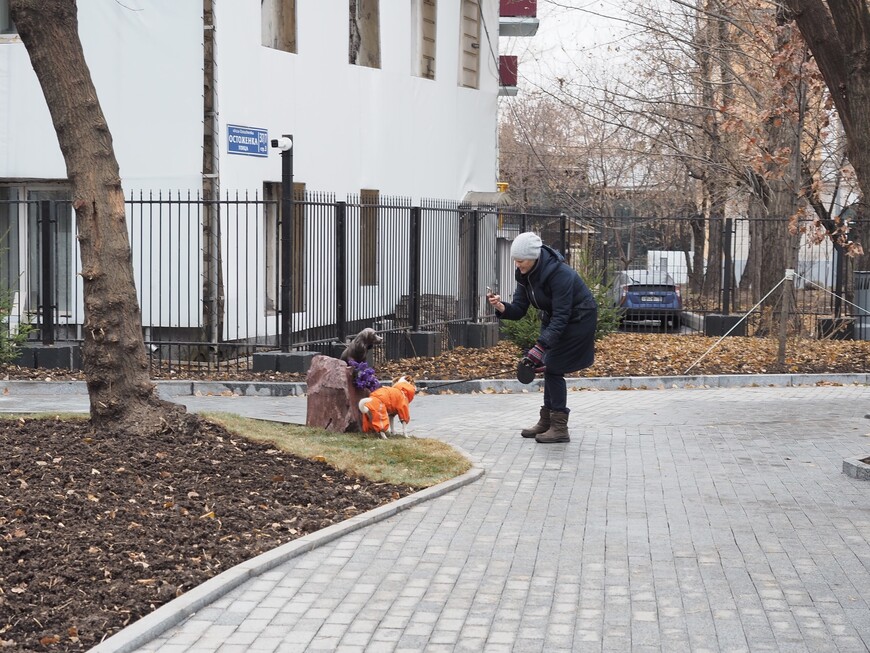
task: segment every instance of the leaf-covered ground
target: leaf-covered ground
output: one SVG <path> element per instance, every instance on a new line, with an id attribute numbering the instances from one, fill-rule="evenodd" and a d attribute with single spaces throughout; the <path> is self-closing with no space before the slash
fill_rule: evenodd
<path id="1" fill-rule="evenodd" d="M 0 649 L 11 651 L 83 651 L 169 600 L 218 573 L 279 544 L 393 500 L 413 490 L 349 478 L 320 462 L 299 459 L 233 436 L 218 427 L 190 418 L 183 430 L 136 439 L 119 432 L 112 437 L 95 437 L 86 421 L 0 420 Z M 578 375 L 603 376 L 870 372 L 870 341 L 789 340 L 783 367 L 777 365 L 778 341 L 755 338 L 712 338 L 678 335 L 617 333 L 598 342 L 595 365 Z M 459 348 L 435 357 L 376 363 L 377 376 L 387 380 L 407 373 L 419 379 L 446 380 L 513 376 L 520 350 L 507 342 L 485 350 Z M 154 378 L 279 381 L 304 381 L 304 375 L 254 374 L 237 364 L 215 370 L 154 369 Z M 80 372 L 5 367 L 0 370 L 0 379 L 83 379 Z"/>
<path id="2" fill-rule="evenodd" d="M 607 336 L 597 343 L 595 365 L 570 376 L 599 377 L 742 374 L 795 373 L 853 373 L 870 371 L 870 341 L 848 341 L 797 339 L 787 341 L 784 366 L 777 365 L 779 344 L 775 339 L 737 337 L 719 338 L 670 334 L 618 333 Z M 389 362 L 378 367 L 379 374 L 385 379 L 404 374 L 410 374 L 419 379 L 457 379 L 513 376 L 520 349 L 507 342 L 501 342 L 496 347 L 483 350 L 455 349 L 435 358 L 421 358 Z"/>
<path id="3" fill-rule="evenodd" d="M 796 338 L 787 340 L 784 367 L 777 364 L 779 344 L 775 338 L 740 337 L 713 338 L 696 335 L 621 332 L 606 336 L 596 345 L 596 361 L 593 366 L 574 375 L 591 377 L 738 374 L 797 373 L 847 373 L 870 372 L 870 341 L 826 340 Z M 454 380 L 472 378 L 506 377 L 513 376 L 520 349 L 503 340 L 495 347 L 484 349 L 455 348 L 433 358 L 416 358 L 379 362 L 376 354 L 373 358 L 379 379 L 391 379 L 405 374 L 420 379 Z M 253 381 L 305 381 L 304 374 L 265 372 L 256 373 L 247 369 L 247 362 L 231 361 L 211 369 L 177 366 L 152 369 L 152 379 L 246 380 Z M 81 371 L 57 370 L 37 370 L 8 365 L 0 367 L 0 379 L 84 380 Z"/>

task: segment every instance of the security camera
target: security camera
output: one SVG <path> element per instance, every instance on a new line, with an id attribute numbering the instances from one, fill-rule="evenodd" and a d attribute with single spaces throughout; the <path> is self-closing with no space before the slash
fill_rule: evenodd
<path id="1" fill-rule="evenodd" d="M 291 138 L 285 136 L 280 138 L 275 139 L 271 139 L 270 143 L 272 148 L 280 149 L 282 151 L 287 151 L 291 149 L 293 144 Z"/>

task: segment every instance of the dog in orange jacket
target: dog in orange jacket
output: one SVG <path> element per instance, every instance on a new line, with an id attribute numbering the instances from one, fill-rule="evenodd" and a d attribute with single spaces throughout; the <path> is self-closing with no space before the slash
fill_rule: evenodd
<path id="1" fill-rule="evenodd" d="M 394 428 L 394 421 L 397 416 L 402 426 L 402 435 L 407 438 L 405 426 L 410 420 L 409 405 L 416 393 L 416 389 L 412 382 L 405 377 L 401 377 L 391 386 L 383 386 L 371 392 L 369 396 L 359 401 L 358 407 L 362 416 L 362 431 L 377 433 L 384 439 L 395 433 Z"/>

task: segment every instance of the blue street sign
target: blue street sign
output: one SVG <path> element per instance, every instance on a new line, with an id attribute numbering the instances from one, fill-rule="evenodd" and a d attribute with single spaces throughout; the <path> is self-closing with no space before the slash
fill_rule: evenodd
<path id="1" fill-rule="evenodd" d="M 268 157 L 268 131 L 264 129 L 228 124 L 227 127 L 227 152 L 230 154 L 235 154 L 262 157 Z"/>

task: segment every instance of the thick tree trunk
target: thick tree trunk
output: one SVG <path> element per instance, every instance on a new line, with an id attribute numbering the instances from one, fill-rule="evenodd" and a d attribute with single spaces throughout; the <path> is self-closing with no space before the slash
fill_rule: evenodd
<path id="1" fill-rule="evenodd" d="M 707 242 L 706 235 L 706 220 L 703 217 L 690 219 L 690 224 L 692 235 L 693 259 L 689 274 L 689 289 L 692 294 L 697 295 L 701 294 L 704 279 L 705 255 Z"/>
<path id="2" fill-rule="evenodd" d="M 870 49 L 867 44 L 867 36 L 870 32 L 870 10 L 865 0 L 785 0 L 784 4 L 792 10 L 796 22 L 816 61 L 833 99 L 846 136 L 848 158 L 855 171 L 859 186 L 865 199 L 870 191 Z"/>
<path id="3" fill-rule="evenodd" d="M 759 291 L 760 285 L 759 280 L 764 247 L 759 226 L 766 215 L 766 205 L 763 198 L 766 188 L 763 178 L 751 171 L 748 176 L 750 182 L 749 186 L 752 190 L 748 197 L 747 218 L 749 242 L 745 265 L 738 287 L 743 294 L 749 292 L 748 298 L 753 306 L 761 298 Z"/>
<path id="4" fill-rule="evenodd" d="M 760 268 L 758 288 L 759 296 L 764 297 L 784 279 L 785 270 L 796 267 L 799 236 L 790 232 L 790 221 L 798 214 L 798 199 L 802 186 L 800 145 L 803 128 L 803 116 L 806 110 L 806 94 L 804 81 L 799 78 L 792 83 L 785 84 L 775 75 L 771 82 L 776 90 L 779 110 L 772 113 L 764 123 L 764 147 L 768 156 L 763 183 L 766 187 L 763 197 L 768 217 L 759 224 L 758 234 L 764 246 L 764 254 Z M 792 30 L 788 26 L 786 11 L 778 11 L 776 20 L 778 28 L 776 39 L 777 50 L 781 51 L 792 44 Z M 780 295 L 774 292 L 763 304 L 772 309 L 780 299 Z"/>
<path id="5" fill-rule="evenodd" d="M 160 400 L 150 379 L 141 326 L 141 315 L 136 295 L 119 170 L 109 129 L 100 106 L 80 42 L 75 0 L 11 0 L 12 16 L 41 85 L 53 121 L 71 185 L 81 253 L 85 317 L 82 359 L 90 398 L 91 418 L 96 428 L 124 429 L 134 433 L 160 428 L 185 411 L 182 407 Z"/>

